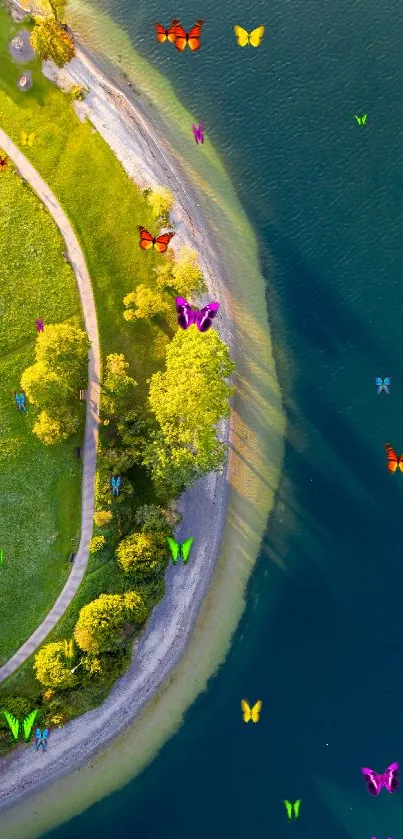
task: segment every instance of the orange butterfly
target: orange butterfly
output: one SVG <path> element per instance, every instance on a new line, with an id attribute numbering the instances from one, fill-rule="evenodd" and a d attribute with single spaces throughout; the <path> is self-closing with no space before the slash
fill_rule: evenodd
<path id="1" fill-rule="evenodd" d="M 189 33 L 186 33 L 184 29 L 180 24 L 175 26 L 175 46 L 179 51 L 183 51 L 187 44 L 192 51 L 196 51 L 200 49 L 200 44 L 201 28 L 204 22 L 205 21 L 199 19 L 193 27 L 191 28 Z"/>
<path id="2" fill-rule="evenodd" d="M 7 155 L 3 156 L 0 156 L 0 171 L 6 171 L 8 167 L 8 160 L 9 160 Z"/>
<path id="3" fill-rule="evenodd" d="M 403 454 L 399 458 L 396 453 L 390 444 L 385 444 L 384 447 L 387 453 L 387 468 L 390 473 L 395 473 L 398 468 L 403 472 Z"/>
<path id="4" fill-rule="evenodd" d="M 140 238 L 139 246 L 143 249 L 148 250 L 154 247 L 157 251 L 161 253 L 165 252 L 173 236 L 175 235 L 173 231 L 154 238 L 143 226 L 139 226 Z"/>
<path id="5" fill-rule="evenodd" d="M 180 20 L 174 18 L 171 22 L 171 26 L 166 30 L 161 24 L 157 23 L 154 24 L 155 29 L 156 33 L 156 38 L 159 43 L 163 43 L 167 40 L 171 43 L 175 43 L 175 34 L 176 26 L 180 24 Z"/>

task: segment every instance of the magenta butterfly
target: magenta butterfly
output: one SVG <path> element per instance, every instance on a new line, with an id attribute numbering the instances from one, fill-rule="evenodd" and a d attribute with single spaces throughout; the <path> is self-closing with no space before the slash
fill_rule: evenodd
<path id="1" fill-rule="evenodd" d="M 220 306 L 219 302 L 213 302 L 207 305 L 200 310 L 195 310 L 183 297 L 177 297 L 175 300 L 178 317 L 177 318 L 178 325 L 183 329 L 187 329 L 190 325 L 195 324 L 200 332 L 205 332 L 212 326 L 212 322 L 216 315 Z"/>
<path id="2" fill-rule="evenodd" d="M 367 788 L 370 794 L 374 796 L 378 796 L 383 786 L 386 788 L 389 793 L 393 793 L 397 791 L 399 785 L 398 776 L 399 765 L 396 761 L 388 767 L 383 774 L 378 774 L 371 769 L 365 768 L 361 769 L 367 784 Z"/>

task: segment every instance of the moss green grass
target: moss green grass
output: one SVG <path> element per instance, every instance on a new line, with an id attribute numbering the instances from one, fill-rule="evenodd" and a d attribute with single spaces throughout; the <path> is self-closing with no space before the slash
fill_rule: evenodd
<path id="1" fill-rule="evenodd" d="M 0 204 L 3 208 L 0 220 L 0 257 L 1 273 L 0 296 L 0 507 L 0 547 L 4 552 L 4 560 L 0 568 L 0 664 L 4 663 L 26 639 L 41 621 L 57 597 L 68 575 L 68 555 L 79 531 L 81 500 L 81 469 L 75 458 L 71 441 L 52 447 L 44 447 L 32 433 L 33 411 L 28 407 L 27 413 L 18 413 L 12 391 L 20 389 L 20 376 L 25 367 L 33 363 L 36 334 L 35 318 L 42 317 L 49 323 L 80 316 L 80 304 L 73 271 L 63 260 L 63 242 L 53 221 L 37 198 L 11 168 L 0 174 Z"/>

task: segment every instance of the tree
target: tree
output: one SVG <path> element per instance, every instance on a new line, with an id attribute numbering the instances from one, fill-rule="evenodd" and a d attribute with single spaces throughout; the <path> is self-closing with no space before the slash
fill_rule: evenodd
<path id="1" fill-rule="evenodd" d="M 73 415 L 68 409 L 59 408 L 56 416 L 52 416 L 49 412 L 42 410 L 32 429 L 34 434 L 46 445 L 52 445 L 66 439 L 77 431 L 79 423 L 79 419 Z"/>
<path id="2" fill-rule="evenodd" d="M 176 258 L 173 255 L 172 251 L 168 251 L 163 263 L 155 268 L 157 286 L 163 289 L 167 288 L 174 289 L 177 294 L 187 299 L 199 296 L 207 291 L 203 275 L 197 261 L 197 255 L 195 251 L 188 246 L 184 245 L 180 250 Z"/>
<path id="3" fill-rule="evenodd" d="M 73 687 L 77 681 L 76 677 L 71 673 L 70 662 L 66 656 L 65 641 L 49 643 L 42 647 L 35 656 L 34 667 L 38 681 L 46 687 L 64 689 Z"/>
<path id="4" fill-rule="evenodd" d="M 84 387 L 87 379 L 88 357 L 90 342 L 86 333 L 79 327 L 68 322 L 47 325 L 44 331 L 37 336 L 35 351 L 36 361 L 42 362 L 48 372 L 52 371 L 61 379 L 66 378 L 70 387 L 76 390 Z"/>
<path id="5" fill-rule="evenodd" d="M 174 204 L 174 199 L 172 193 L 165 187 L 154 187 L 147 196 L 147 200 L 154 212 L 157 218 L 163 218 L 168 221 L 168 218 Z"/>
<path id="6" fill-rule="evenodd" d="M 124 595 L 112 594 L 103 594 L 98 598 L 88 604 L 81 609 L 77 623 L 74 630 L 74 637 L 79 647 L 85 652 L 93 654 L 114 650 L 122 642 L 124 635 L 123 631 L 126 623 L 132 621 L 136 623 L 142 623 L 148 614 L 143 600 L 140 595 L 134 592 L 128 592 Z"/>
<path id="7" fill-rule="evenodd" d="M 46 367 L 43 362 L 37 362 L 23 371 L 21 378 L 21 387 L 27 394 L 30 402 L 34 405 L 39 405 L 44 408 L 51 407 L 68 401 L 74 393 L 68 382 Z"/>
<path id="8" fill-rule="evenodd" d="M 95 526 L 99 528 L 106 527 L 106 525 L 110 523 L 112 519 L 112 511 L 101 511 L 95 512 L 93 518 Z"/>
<path id="9" fill-rule="evenodd" d="M 73 58 L 75 53 L 74 42 L 70 33 L 65 29 L 63 25 L 56 20 L 49 18 L 37 23 L 30 37 L 30 41 L 33 48 L 42 60 L 53 60 L 57 67 L 61 68 Z"/>
<path id="10" fill-rule="evenodd" d="M 124 354 L 109 354 L 106 359 L 102 391 L 102 401 L 101 405 L 102 415 L 111 418 L 116 418 L 121 417 L 129 410 L 132 405 L 134 396 L 134 391 L 137 386 L 137 382 L 128 375 L 129 364 L 125 359 Z"/>
<path id="11" fill-rule="evenodd" d="M 167 546 L 164 538 L 154 533 L 134 532 L 121 541 L 116 550 L 116 555 L 119 565 L 125 573 L 134 576 L 138 581 L 145 580 L 155 575 L 162 569 L 164 560 L 167 554 Z"/>
<path id="12" fill-rule="evenodd" d="M 134 306 L 135 308 L 127 308 L 123 315 L 126 320 L 147 319 L 157 316 L 166 315 L 171 311 L 172 305 L 161 292 L 155 289 L 151 289 L 143 284 L 139 284 L 134 292 L 129 293 L 124 299 L 123 302 L 126 307 L 130 307 Z"/>
<path id="13" fill-rule="evenodd" d="M 67 0 L 40 0 L 39 4 L 47 16 L 50 14 L 54 19 L 59 21 L 63 19 L 65 10 L 67 4 Z"/>
<path id="14" fill-rule="evenodd" d="M 167 513 L 160 507 L 156 505 L 143 505 L 137 509 L 134 519 L 137 526 L 140 526 L 143 533 L 155 533 L 160 534 L 166 537 L 171 534 L 171 526 L 167 519 Z"/>
<path id="15" fill-rule="evenodd" d="M 102 535 L 98 536 L 93 536 L 90 542 L 89 549 L 90 554 L 94 554 L 101 550 L 104 546 L 106 542 L 105 536 Z"/>
<path id="16" fill-rule="evenodd" d="M 234 373 L 235 366 L 230 358 L 228 348 L 213 329 L 203 335 L 192 325 L 187 331 L 178 330 L 166 351 L 166 371 L 154 373 L 150 380 L 149 406 L 156 418 L 157 426 L 143 452 L 143 464 L 149 469 L 160 496 L 164 498 L 172 497 L 195 479 L 222 466 L 225 459 L 226 446 L 217 439 L 216 426 L 221 419 L 229 416 L 229 399 L 235 391 L 225 380 Z"/>

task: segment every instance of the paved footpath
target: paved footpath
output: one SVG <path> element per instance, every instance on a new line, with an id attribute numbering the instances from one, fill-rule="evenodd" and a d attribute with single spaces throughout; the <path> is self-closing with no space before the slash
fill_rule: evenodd
<path id="1" fill-rule="evenodd" d="M 91 282 L 83 254 L 70 222 L 53 193 L 31 164 L 9 137 L 0 128 L 0 146 L 15 164 L 20 174 L 37 194 L 52 216 L 62 235 L 66 245 L 66 251 L 75 274 L 82 305 L 85 327 L 91 343 L 89 358 L 85 437 L 83 452 L 81 535 L 79 547 L 68 579 L 60 595 L 44 620 L 20 648 L 0 669 L 0 682 L 13 673 L 42 643 L 66 610 L 78 589 L 84 575 L 89 557 L 89 543 L 92 537 L 95 494 L 94 490 L 99 419 L 100 387 L 100 358 L 98 328 Z"/>

